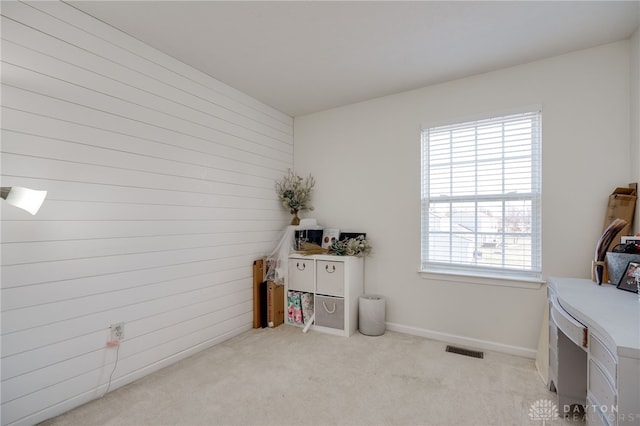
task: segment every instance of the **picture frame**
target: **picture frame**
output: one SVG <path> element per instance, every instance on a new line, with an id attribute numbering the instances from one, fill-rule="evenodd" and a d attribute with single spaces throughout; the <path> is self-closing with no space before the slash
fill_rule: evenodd
<path id="1" fill-rule="evenodd" d="M 346 238 L 356 238 L 360 236 L 361 236 L 366 239 L 366 233 L 364 232 L 340 232 L 339 239 L 339 240 L 343 240 Z"/>
<path id="2" fill-rule="evenodd" d="M 321 247 L 324 248 L 329 248 L 332 244 L 334 242 L 339 239 L 340 233 L 339 229 L 335 228 L 325 228 L 324 230 L 322 242 Z"/>
<path id="3" fill-rule="evenodd" d="M 623 275 L 621 277 L 617 285 L 617 288 L 623 290 L 635 293 L 638 293 L 638 277 L 635 270 L 640 274 L 640 262 L 631 261 L 628 264 Z"/>

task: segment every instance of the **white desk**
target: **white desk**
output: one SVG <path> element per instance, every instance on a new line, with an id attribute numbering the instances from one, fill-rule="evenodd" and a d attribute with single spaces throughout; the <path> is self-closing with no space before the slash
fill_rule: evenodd
<path id="1" fill-rule="evenodd" d="M 560 413 L 566 412 L 564 405 L 578 403 L 584 406 L 588 425 L 640 425 L 640 302 L 636 294 L 620 290 L 609 284 L 598 285 L 589 280 L 572 278 L 549 278 L 548 285 L 550 313 L 549 360 L 549 372 L 550 386 L 558 391 Z"/>

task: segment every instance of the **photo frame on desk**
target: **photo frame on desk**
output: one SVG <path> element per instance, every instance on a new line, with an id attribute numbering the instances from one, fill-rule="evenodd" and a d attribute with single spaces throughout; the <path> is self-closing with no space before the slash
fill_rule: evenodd
<path id="1" fill-rule="evenodd" d="M 638 293 L 638 276 L 640 273 L 640 262 L 632 262 L 634 261 L 628 263 L 627 267 L 624 273 L 621 277 L 617 285 L 617 288 L 623 290 Z"/>

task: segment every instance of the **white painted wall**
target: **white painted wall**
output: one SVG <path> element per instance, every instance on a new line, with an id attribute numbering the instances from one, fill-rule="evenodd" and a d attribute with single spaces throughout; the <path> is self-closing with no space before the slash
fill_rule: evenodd
<path id="1" fill-rule="evenodd" d="M 631 138 L 632 154 L 630 157 L 632 176 L 632 181 L 640 183 L 640 89 L 640 26 L 634 33 L 630 40 L 630 68 L 631 100 L 630 98 Z M 640 232 L 640 208 L 636 208 L 634 232 Z"/>
<path id="2" fill-rule="evenodd" d="M 250 328 L 252 323 L 252 260 L 272 250 L 289 218 L 276 199 L 274 184 L 293 164 L 292 119 L 60 2 L 2 3 L 2 186 L 20 185 L 50 191 L 38 216 L 2 204 L 2 271 L 1 424 L 34 424 L 104 394 L 116 359 L 116 349 L 105 347 L 111 323 L 125 322 L 125 332 L 111 389 Z"/>
<path id="3" fill-rule="evenodd" d="M 588 277 L 595 244 L 601 233 L 608 194 L 617 186 L 626 186 L 630 178 L 630 104 L 629 41 L 625 41 L 472 77 L 296 118 L 294 122 L 295 148 L 294 162 L 299 173 L 312 173 L 317 179 L 313 214 L 321 225 L 353 231 L 365 231 L 374 247 L 374 254 L 365 261 L 365 291 L 387 296 L 387 320 L 394 329 L 535 357 L 546 295 L 544 286 L 534 289 L 472 284 L 461 278 L 454 282 L 424 279 L 418 273 L 420 258 L 420 132 L 422 123 L 443 121 L 533 104 L 543 104 L 543 276 L 558 275 Z"/>

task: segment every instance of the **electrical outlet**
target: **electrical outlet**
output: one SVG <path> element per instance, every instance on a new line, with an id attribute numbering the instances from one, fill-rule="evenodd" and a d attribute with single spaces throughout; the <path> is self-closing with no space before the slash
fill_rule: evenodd
<path id="1" fill-rule="evenodd" d="M 110 326 L 111 332 L 110 340 L 113 341 L 119 341 L 123 339 L 124 339 L 124 322 L 120 322 L 120 323 L 113 324 Z"/>

